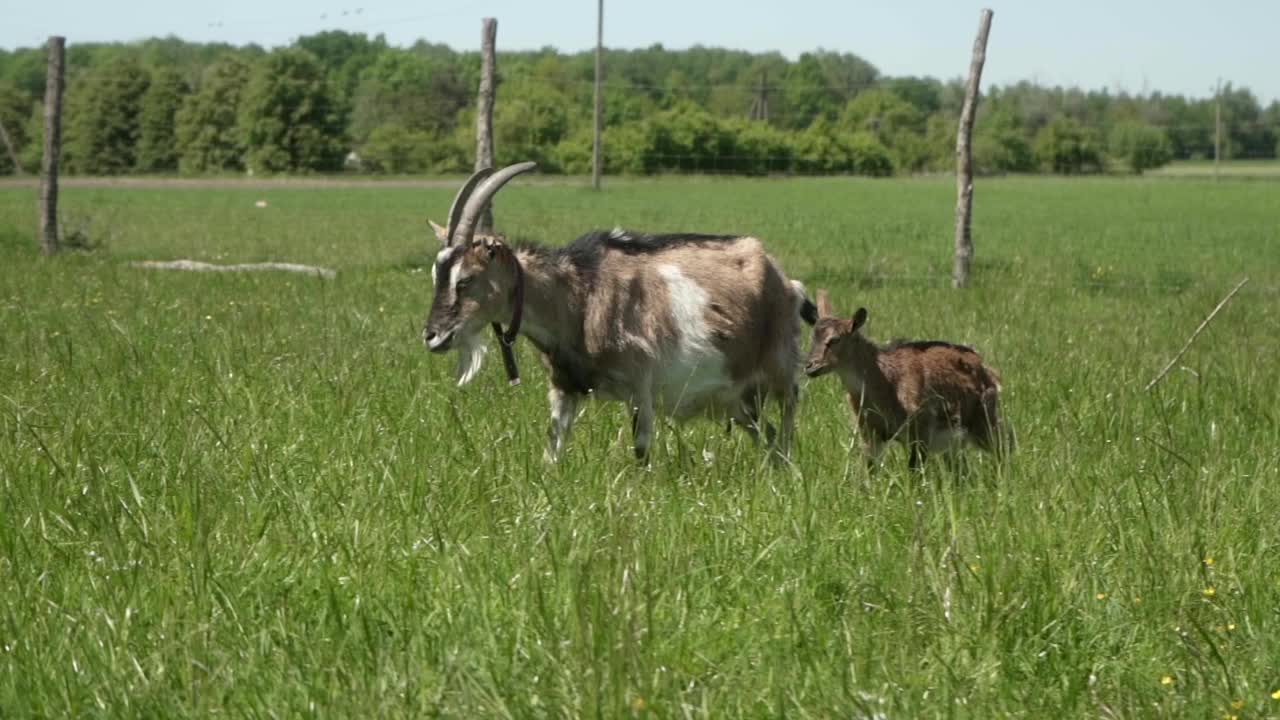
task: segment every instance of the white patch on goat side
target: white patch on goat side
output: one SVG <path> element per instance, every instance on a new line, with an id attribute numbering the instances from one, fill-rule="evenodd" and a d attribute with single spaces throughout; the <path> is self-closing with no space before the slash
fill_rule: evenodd
<path id="1" fill-rule="evenodd" d="M 675 265 L 663 265 L 658 268 L 659 275 L 666 281 L 668 301 L 678 340 L 673 356 L 666 359 L 655 378 L 655 395 L 661 398 L 668 412 L 677 415 L 682 414 L 682 406 L 692 409 L 702 404 L 708 395 L 713 395 L 730 385 L 724 355 L 715 347 L 706 318 L 709 297 L 705 289 L 689 278 Z"/>

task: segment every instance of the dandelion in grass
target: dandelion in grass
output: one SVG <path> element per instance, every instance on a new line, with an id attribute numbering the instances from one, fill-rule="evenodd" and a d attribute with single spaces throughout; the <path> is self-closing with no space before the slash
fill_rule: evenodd
<path id="1" fill-rule="evenodd" d="M 1271 693 L 1271 697 L 1272 699 L 1280 701 L 1280 689 L 1277 689 Z"/>
<path id="2" fill-rule="evenodd" d="M 1161 685 L 1166 686 L 1171 686 L 1174 684 L 1174 680 L 1170 675 L 1166 675 L 1161 677 L 1160 681 Z"/>
<path id="3" fill-rule="evenodd" d="M 1100 601 L 1106 599 L 1108 595 L 1104 592 L 1100 592 L 1095 595 L 1096 599 Z"/>
<path id="4" fill-rule="evenodd" d="M 1207 567 L 1212 567 L 1214 564 L 1214 558 L 1210 556 L 1203 557 L 1203 564 Z"/>
<path id="5" fill-rule="evenodd" d="M 1133 599 L 1134 604 L 1140 604 L 1144 601 L 1143 600 L 1141 596 L 1138 596 Z"/>
<path id="6" fill-rule="evenodd" d="M 1216 595 L 1216 587 L 1210 586 L 1203 589 L 1202 592 L 1205 597 L 1211 598 Z"/>
<path id="7" fill-rule="evenodd" d="M 1237 628 L 1236 627 L 1235 623 L 1228 623 L 1226 626 L 1226 630 L 1229 632 L 1233 631 Z"/>

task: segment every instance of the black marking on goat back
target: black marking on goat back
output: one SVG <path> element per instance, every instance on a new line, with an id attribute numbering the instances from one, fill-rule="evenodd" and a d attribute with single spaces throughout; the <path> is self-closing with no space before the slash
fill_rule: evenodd
<path id="1" fill-rule="evenodd" d="M 926 340 L 916 341 L 901 339 L 896 339 L 881 348 L 885 352 L 903 349 L 910 349 L 920 352 L 924 352 L 934 348 L 947 348 L 966 353 L 977 354 L 976 350 L 971 347 L 938 340 Z"/>
<path id="2" fill-rule="evenodd" d="M 651 235 L 622 230 L 624 231 L 606 233 L 605 240 L 608 247 L 621 250 L 630 254 L 650 253 L 688 245 L 724 243 L 740 239 L 742 235 L 726 235 L 695 233 L 680 233 Z"/>
<path id="3" fill-rule="evenodd" d="M 693 245 L 701 245 L 732 242 L 745 236 L 738 235 L 722 235 L 695 233 L 650 234 L 621 230 L 596 230 L 582 235 L 558 252 L 581 271 L 594 272 L 599 266 L 606 251 L 615 250 L 634 255 L 658 253 L 669 249 Z"/>

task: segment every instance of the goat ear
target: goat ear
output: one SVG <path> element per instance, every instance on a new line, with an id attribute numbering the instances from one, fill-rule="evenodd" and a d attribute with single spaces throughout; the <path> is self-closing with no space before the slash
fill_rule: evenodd
<path id="1" fill-rule="evenodd" d="M 832 310 L 828 294 L 825 289 L 818 289 L 816 297 L 817 310 L 819 318 L 832 317 Z"/>
<path id="2" fill-rule="evenodd" d="M 434 233 L 442 245 L 447 243 L 448 237 L 448 232 L 447 228 L 442 227 L 429 219 L 428 222 L 434 232 Z"/>
<path id="3" fill-rule="evenodd" d="M 855 312 L 852 318 L 852 330 L 855 331 L 862 327 L 867 320 L 868 312 L 865 307 L 860 307 Z"/>

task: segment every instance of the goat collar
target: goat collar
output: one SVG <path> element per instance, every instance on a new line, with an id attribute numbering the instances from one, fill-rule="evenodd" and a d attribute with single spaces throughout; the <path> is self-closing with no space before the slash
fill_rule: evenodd
<path id="1" fill-rule="evenodd" d="M 513 345 L 519 334 L 522 319 L 524 300 L 524 275 L 522 265 L 513 251 L 511 255 L 515 270 L 515 282 L 513 292 L 513 303 L 514 307 L 510 324 L 505 332 L 497 321 L 492 323 L 492 328 L 499 342 L 505 369 L 510 385 L 515 386 L 520 384 L 519 372 L 514 353 Z"/>

